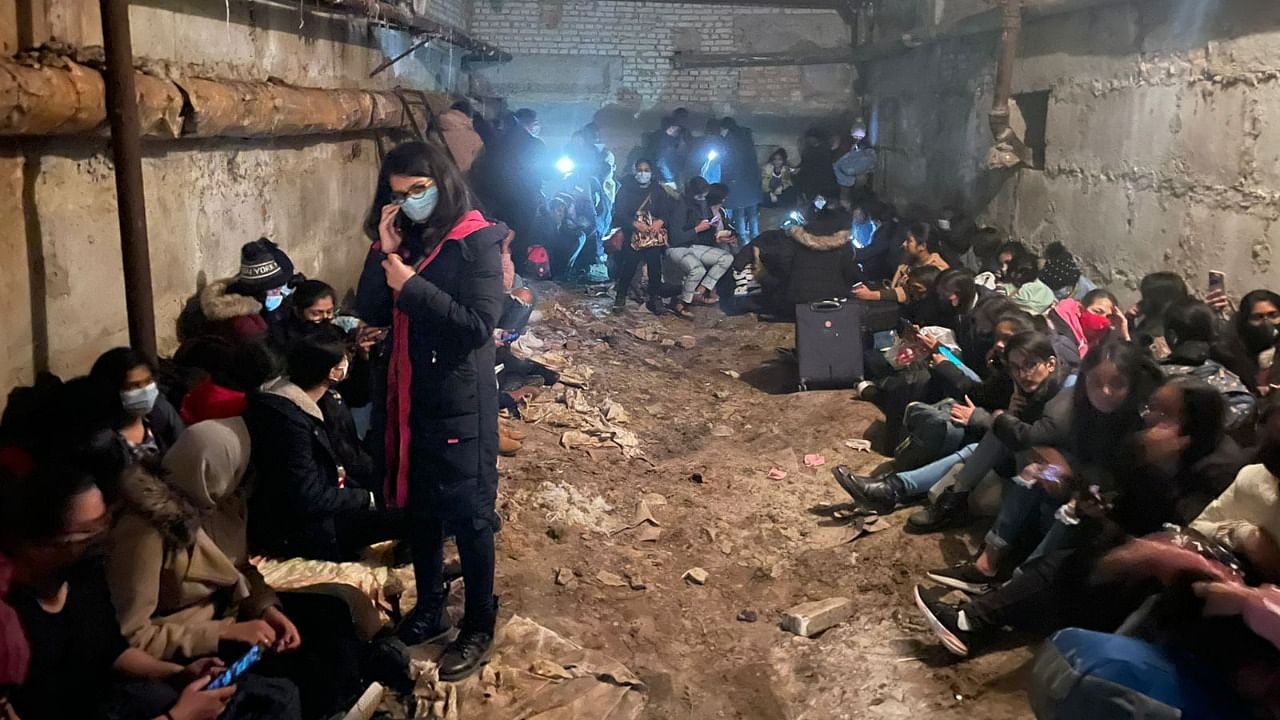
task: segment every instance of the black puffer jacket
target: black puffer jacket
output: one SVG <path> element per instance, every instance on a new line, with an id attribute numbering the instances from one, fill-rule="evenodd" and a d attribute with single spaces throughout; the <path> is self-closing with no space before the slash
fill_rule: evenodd
<path id="1" fill-rule="evenodd" d="M 815 235 L 800 226 L 793 226 L 789 231 L 793 247 L 787 297 L 792 304 L 806 303 L 829 299 L 849 297 L 854 284 L 860 281 L 862 276 L 856 261 L 848 230 L 843 230 L 830 235 Z"/>
<path id="2" fill-rule="evenodd" d="M 409 396 L 410 453 L 409 484 L 444 522 L 496 521 L 494 509 L 497 491 L 498 406 L 493 333 L 505 299 L 499 246 L 507 233 L 507 226 L 486 224 L 477 212 L 460 220 L 460 232 L 467 233 L 459 240 L 446 240 L 433 261 L 406 282 L 398 297 L 393 297 L 381 265 L 386 256 L 375 247 L 370 253 L 358 286 L 359 315 L 373 326 L 393 325 L 393 304 L 407 316 L 409 324 L 408 358 L 413 372 Z M 413 267 L 419 266 L 421 258 L 411 258 Z M 392 338 L 391 354 L 397 352 Z"/>
<path id="3" fill-rule="evenodd" d="M 252 441 L 252 459 L 258 481 L 250 501 L 250 540 L 256 551 L 279 557 L 302 557 L 327 560 L 342 560 L 335 526 L 335 515 L 370 508 L 371 493 L 355 486 L 339 487 L 339 460 L 330 441 L 320 408 L 302 389 L 291 383 L 279 382 L 269 390 L 252 395 L 244 416 Z"/>

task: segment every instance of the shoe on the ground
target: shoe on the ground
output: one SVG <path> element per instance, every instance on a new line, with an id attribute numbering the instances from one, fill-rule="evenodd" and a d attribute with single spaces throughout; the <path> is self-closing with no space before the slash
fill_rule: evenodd
<path id="1" fill-rule="evenodd" d="M 1002 578 L 995 576 L 989 576 L 980 571 L 974 561 L 966 561 L 946 569 L 930 571 L 926 574 L 929 579 L 941 585 L 975 595 L 988 592 L 1001 582 Z"/>
<path id="2" fill-rule="evenodd" d="M 410 657 L 408 647 L 398 638 L 393 635 L 374 639 L 369 643 L 361 662 L 362 675 L 366 680 L 375 681 L 401 694 L 411 692 L 414 686 L 414 681 L 410 674 Z"/>
<path id="3" fill-rule="evenodd" d="M 910 516 L 906 528 L 909 532 L 926 533 L 939 531 L 950 528 L 969 526 L 971 519 L 969 511 L 968 493 L 949 490 L 945 490 L 935 501 Z"/>
<path id="4" fill-rule="evenodd" d="M 974 636 L 973 628 L 962 629 L 971 619 L 966 617 L 961 609 L 942 602 L 939 598 L 939 594 L 928 590 L 917 585 L 914 590 L 915 603 L 923 615 L 929 627 L 939 639 L 949 652 L 959 657 L 968 657 Z"/>
<path id="5" fill-rule="evenodd" d="M 419 602 L 400 624 L 396 631 L 396 635 L 406 645 L 411 646 L 438 641 L 452 630 L 447 611 L 447 585 L 445 590 L 439 593 L 434 593 L 427 597 L 419 597 Z"/>
<path id="6" fill-rule="evenodd" d="M 499 454 L 505 457 L 513 457 L 521 450 L 523 446 L 521 442 L 508 435 L 500 429 L 499 436 Z"/>
<path id="7" fill-rule="evenodd" d="M 651 296 L 646 303 L 646 307 L 653 315 L 663 315 L 667 310 L 660 296 Z"/>
<path id="8" fill-rule="evenodd" d="M 891 473 L 874 476 L 862 476 L 852 473 L 846 466 L 840 465 L 833 468 L 832 472 L 837 482 L 855 501 L 858 506 L 882 515 L 886 515 L 892 512 L 902 500 L 904 494 L 901 480 Z"/>
<path id="9" fill-rule="evenodd" d="M 868 402 L 874 402 L 879 392 L 879 387 L 875 382 L 868 380 L 863 380 L 856 385 L 855 390 L 855 396 L 859 399 Z"/>
<path id="10" fill-rule="evenodd" d="M 694 318 L 693 314 L 686 303 L 680 302 L 673 302 L 670 307 L 670 312 L 674 315 L 683 319 L 690 320 Z"/>
<path id="11" fill-rule="evenodd" d="M 508 424 L 503 423 L 504 424 L 499 424 L 503 434 L 518 442 L 522 442 L 527 439 L 527 434 Z"/>
<path id="12" fill-rule="evenodd" d="M 494 637 L 492 633 L 473 629 L 463 629 L 455 640 L 447 646 L 439 662 L 439 677 L 441 681 L 455 683 L 467 678 L 479 671 L 488 660 L 492 650 Z"/>

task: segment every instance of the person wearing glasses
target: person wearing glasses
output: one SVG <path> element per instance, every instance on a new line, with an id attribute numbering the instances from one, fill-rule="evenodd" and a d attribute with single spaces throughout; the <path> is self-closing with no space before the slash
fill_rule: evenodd
<path id="1" fill-rule="evenodd" d="M 505 302 L 500 248 L 508 228 L 488 221 L 474 206 L 468 187 L 448 154 L 427 143 L 407 143 L 394 148 L 384 159 L 365 229 L 373 242 L 357 289 L 359 315 L 374 326 L 391 328 L 384 415 L 374 425 L 384 436 L 372 446 L 385 448 L 386 504 L 408 509 L 419 604 L 398 628 L 401 639 L 411 645 L 443 637 L 449 630 L 443 574 L 443 544 L 447 534 L 456 538 L 465 584 L 465 614 L 458 637 L 448 646 L 440 661 L 440 679 L 454 683 L 478 671 L 492 648 L 497 608 L 494 587 L 498 435 L 498 406 L 493 333 Z"/>

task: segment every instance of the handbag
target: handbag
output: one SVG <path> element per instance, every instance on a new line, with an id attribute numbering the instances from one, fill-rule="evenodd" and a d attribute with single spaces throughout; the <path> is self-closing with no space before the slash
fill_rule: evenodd
<path id="1" fill-rule="evenodd" d="M 666 247 L 668 243 L 668 236 L 665 228 L 653 229 L 654 218 L 647 208 L 653 196 L 649 196 L 637 210 L 635 216 L 636 222 L 645 226 L 647 230 L 636 230 L 632 237 L 631 244 L 633 249 L 638 251 L 658 247 Z"/>
<path id="2" fill-rule="evenodd" d="M 613 255 L 619 253 L 623 249 L 624 234 L 621 228 L 614 228 L 604 237 L 604 247 L 606 255 Z"/>

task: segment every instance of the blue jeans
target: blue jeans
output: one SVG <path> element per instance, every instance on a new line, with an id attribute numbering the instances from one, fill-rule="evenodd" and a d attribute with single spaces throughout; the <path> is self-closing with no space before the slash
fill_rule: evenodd
<path id="1" fill-rule="evenodd" d="M 895 473 L 902 482 L 906 491 L 907 499 L 915 498 L 927 494 L 931 488 L 935 485 L 955 466 L 962 463 L 966 463 L 977 447 L 976 442 L 965 446 L 956 451 L 922 467 L 916 469 Z"/>
<path id="2" fill-rule="evenodd" d="M 1044 534 L 1036 549 L 1036 556 L 1055 545 L 1045 546 L 1055 528 L 1062 525 L 1054 521 L 1053 514 L 1060 504 L 1038 487 L 1028 488 L 1010 480 L 1006 485 L 997 519 L 985 539 L 988 546 L 998 551 L 1004 551 L 1032 530 L 1041 530 Z"/>

